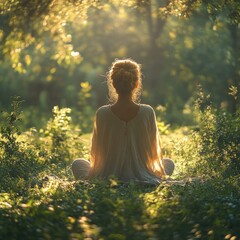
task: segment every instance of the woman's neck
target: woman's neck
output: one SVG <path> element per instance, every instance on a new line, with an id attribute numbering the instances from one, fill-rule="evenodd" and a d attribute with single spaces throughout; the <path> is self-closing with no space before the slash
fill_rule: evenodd
<path id="1" fill-rule="evenodd" d="M 132 96 L 131 95 L 127 95 L 121 96 L 119 94 L 117 102 L 115 103 L 121 105 L 123 104 L 124 105 L 128 104 L 126 105 L 130 105 L 134 104 L 133 99 L 132 101 Z"/>
<path id="2" fill-rule="evenodd" d="M 127 122 L 134 118 L 137 114 L 140 108 L 140 105 L 136 104 L 132 99 L 132 97 L 126 96 L 119 96 L 117 102 L 111 106 L 111 109 L 114 114 L 120 119 L 123 121 Z"/>

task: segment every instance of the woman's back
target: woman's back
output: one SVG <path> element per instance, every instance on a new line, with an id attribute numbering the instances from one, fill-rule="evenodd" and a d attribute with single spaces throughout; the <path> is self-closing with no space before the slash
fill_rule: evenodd
<path id="1" fill-rule="evenodd" d="M 89 177 L 106 178 L 113 175 L 124 181 L 134 180 L 145 181 L 153 183 L 158 183 L 162 175 L 166 174 L 165 162 L 161 160 L 160 146 L 156 121 L 155 113 L 151 106 L 141 104 L 137 104 L 141 93 L 141 66 L 137 63 L 129 59 L 124 60 L 116 60 L 112 65 L 109 72 L 107 81 L 109 93 L 109 99 L 112 105 L 106 105 L 98 109 L 95 116 L 94 127 L 92 142 L 90 163 L 83 159 L 74 160 L 72 167 L 75 178 Z M 172 161 L 168 161 L 169 176 L 175 167 Z"/>
<path id="2" fill-rule="evenodd" d="M 132 118 L 127 122 L 117 116 L 112 110 L 111 105 L 107 105 L 102 107 L 97 111 L 95 119 L 95 124 L 92 141 L 91 160 L 93 166 L 90 173 L 90 177 L 95 177 L 106 178 L 113 175 L 124 181 L 129 181 L 130 179 L 142 181 L 151 181 L 155 182 L 160 180 L 153 172 L 160 171 L 160 148 L 158 138 L 158 132 L 156 126 L 155 114 L 152 108 L 147 105 L 142 104 L 138 106 L 138 110 Z"/>
<path id="3" fill-rule="evenodd" d="M 112 106 L 111 107 L 111 111 L 121 120 L 127 122 L 134 118 L 137 115 L 139 110 L 140 110 L 140 106 L 139 105 L 134 103 L 130 104 L 126 104 L 122 103 L 123 104 L 115 104 Z"/>

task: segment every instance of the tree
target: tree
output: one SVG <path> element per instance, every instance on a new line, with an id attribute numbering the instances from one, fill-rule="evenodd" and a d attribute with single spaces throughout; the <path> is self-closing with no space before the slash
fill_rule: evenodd
<path id="1" fill-rule="evenodd" d="M 238 85 L 239 73 L 239 29 L 237 25 L 239 21 L 239 3 L 235 1 L 213 1 L 141 0 L 123 1 L 111 0 L 100 1 L 60 0 L 51 0 L 35 1 L 17 0 L 0 2 L 0 24 L 1 98 L 7 103 L 8 96 L 16 92 L 26 96 L 28 101 L 44 108 L 58 104 L 76 106 L 77 98 L 81 82 L 88 81 L 96 94 L 95 99 L 100 104 L 106 102 L 104 84 L 104 76 L 111 62 L 116 58 L 130 57 L 143 64 L 144 82 L 144 95 L 149 103 L 156 105 L 166 105 L 173 122 L 177 121 L 186 103 L 190 102 L 198 83 L 212 93 L 214 102 L 218 105 L 225 101 L 229 103 L 228 89 Z M 232 111 L 235 112 L 237 108 L 236 96 L 232 101 Z"/>

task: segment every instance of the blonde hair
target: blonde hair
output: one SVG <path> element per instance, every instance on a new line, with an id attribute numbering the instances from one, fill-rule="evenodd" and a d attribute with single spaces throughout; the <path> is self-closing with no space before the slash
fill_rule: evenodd
<path id="1" fill-rule="evenodd" d="M 126 59 L 120 60 L 116 59 L 112 64 L 107 76 L 107 81 L 109 93 L 109 100 L 111 103 L 115 103 L 118 99 L 118 95 L 132 95 L 132 100 L 135 102 L 139 102 L 140 100 L 142 85 L 141 72 L 141 68 L 140 64 L 139 64 L 134 61 L 130 59 Z"/>

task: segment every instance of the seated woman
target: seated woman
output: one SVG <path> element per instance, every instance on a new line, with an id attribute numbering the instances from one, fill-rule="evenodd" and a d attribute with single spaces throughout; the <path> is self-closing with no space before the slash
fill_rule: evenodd
<path id="1" fill-rule="evenodd" d="M 109 72 L 107 80 L 110 100 L 111 104 L 100 107 L 97 111 L 95 116 L 90 158 L 90 162 L 83 159 L 77 159 L 73 162 L 72 167 L 73 174 L 76 179 L 93 178 L 105 179 L 113 175 L 121 181 L 127 182 L 132 180 L 137 181 L 158 184 L 163 176 L 172 174 L 174 169 L 174 164 L 172 160 L 168 159 L 162 159 L 160 146 L 158 129 L 157 127 L 155 113 L 152 107 L 148 105 L 138 103 L 142 88 L 141 79 L 141 72 L 140 65 L 129 59 L 124 60 L 117 60 L 113 63 Z"/>

